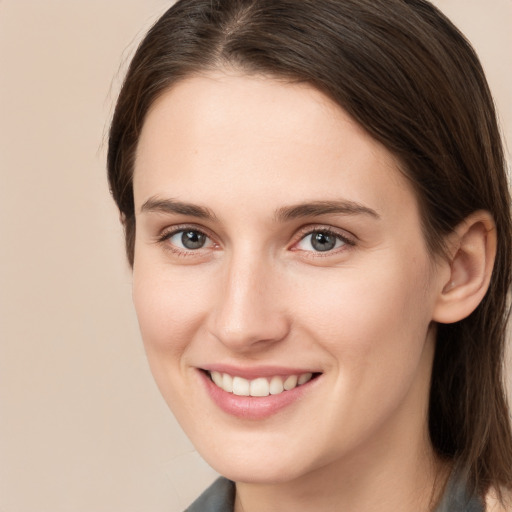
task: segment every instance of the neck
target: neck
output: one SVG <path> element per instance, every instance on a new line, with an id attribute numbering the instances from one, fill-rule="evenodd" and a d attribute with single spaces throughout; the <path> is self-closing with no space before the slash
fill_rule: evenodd
<path id="1" fill-rule="evenodd" d="M 257 484 L 237 483 L 235 512 L 254 512 L 264 510 L 268 512 L 298 512 L 314 510 L 325 512 L 404 512 L 416 511 L 429 512 L 434 509 L 441 496 L 450 471 L 449 465 L 436 457 L 431 448 L 426 450 L 424 445 L 409 446 L 408 457 L 389 457 L 382 453 L 374 453 L 371 460 L 359 455 L 321 468 L 290 482 L 271 484 Z M 382 445 L 380 452 L 386 451 L 386 445 Z"/>

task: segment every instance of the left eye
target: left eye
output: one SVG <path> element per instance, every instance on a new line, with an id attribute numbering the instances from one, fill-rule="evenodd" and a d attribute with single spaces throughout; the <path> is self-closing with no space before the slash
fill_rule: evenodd
<path id="1" fill-rule="evenodd" d="M 347 243 L 340 236 L 330 232 L 324 231 L 313 231 L 301 239 L 297 246 L 298 250 L 321 252 L 326 252 L 341 247 Z"/>
<path id="2" fill-rule="evenodd" d="M 210 241 L 207 235 L 197 230 L 191 229 L 184 229 L 176 232 L 168 237 L 169 242 L 180 249 L 189 250 L 195 250 L 200 249 L 206 246 Z"/>

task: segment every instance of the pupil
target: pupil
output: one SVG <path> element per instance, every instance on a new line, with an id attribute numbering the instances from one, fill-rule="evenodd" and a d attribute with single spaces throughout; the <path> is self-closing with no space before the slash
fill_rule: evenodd
<path id="1" fill-rule="evenodd" d="M 326 233 L 318 232 L 313 234 L 311 243 L 314 249 L 318 251 L 326 251 L 330 250 L 334 248 L 336 244 L 336 237 Z"/>
<path id="2" fill-rule="evenodd" d="M 188 249 L 198 249 L 204 246 L 205 242 L 205 235 L 196 231 L 184 231 L 181 238 L 183 246 Z"/>

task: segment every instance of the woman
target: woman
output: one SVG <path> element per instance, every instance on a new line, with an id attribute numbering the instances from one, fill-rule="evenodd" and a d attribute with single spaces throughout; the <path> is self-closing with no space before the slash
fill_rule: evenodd
<path id="1" fill-rule="evenodd" d="M 135 305 L 151 369 L 166 401 L 202 456 L 225 478 L 216 482 L 189 510 L 256 511 L 288 510 L 473 511 L 504 507 L 512 486 L 512 435 L 501 375 L 511 263 L 510 201 L 493 105 L 480 64 L 466 40 L 441 13 L 424 0 L 181 0 L 158 21 L 139 46 L 120 94 L 110 132 L 108 163 L 110 185 L 124 224 L 128 257 L 133 268 Z"/>

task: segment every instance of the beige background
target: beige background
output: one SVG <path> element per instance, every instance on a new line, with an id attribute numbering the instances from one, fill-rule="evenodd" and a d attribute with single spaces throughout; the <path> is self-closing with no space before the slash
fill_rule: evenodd
<path id="1" fill-rule="evenodd" d="M 116 212 L 108 195 L 104 169 L 104 136 L 125 63 L 143 31 L 172 2 L 160 0 L 0 0 L 0 512 L 178 512 L 216 475 L 199 459 L 162 401 L 148 371 L 131 303 L 130 275 L 125 262 Z M 463 29 L 481 56 L 495 95 L 506 139 L 512 145 L 512 0 L 437 0 L 437 4 Z"/>

